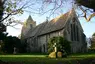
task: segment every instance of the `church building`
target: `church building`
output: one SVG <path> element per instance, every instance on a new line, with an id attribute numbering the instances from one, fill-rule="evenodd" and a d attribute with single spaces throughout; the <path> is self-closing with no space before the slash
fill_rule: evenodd
<path id="1" fill-rule="evenodd" d="M 62 36 L 66 39 L 71 42 L 71 49 L 72 53 L 83 52 L 85 52 L 87 48 L 86 37 L 84 33 L 83 34 L 83 29 L 74 10 L 72 8 L 72 10 L 55 18 L 49 21 L 47 20 L 44 22 L 38 25 L 36 25 L 36 21 L 34 21 L 31 17 L 30 15 L 29 17 L 26 21 L 22 28 L 21 37 L 22 42 L 27 44 L 27 48 L 26 46 L 27 52 L 40 52 L 45 53 L 47 52 L 47 48 L 49 39 L 55 36 Z"/>

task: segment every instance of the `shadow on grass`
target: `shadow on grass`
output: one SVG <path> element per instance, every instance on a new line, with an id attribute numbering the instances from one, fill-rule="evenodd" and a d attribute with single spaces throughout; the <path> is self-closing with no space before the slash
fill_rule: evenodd
<path id="1" fill-rule="evenodd" d="M 95 64 L 95 54 L 94 53 L 92 54 L 73 54 L 69 56 L 66 58 L 50 58 L 46 57 L 47 55 L 48 54 L 44 55 L 39 53 L 40 54 L 36 53 L 38 54 L 35 53 L 29 54 L 24 53 L 26 54 L 21 55 L 23 54 L 19 55 L 0 55 L 0 59 L 2 63 L 13 64 Z"/>

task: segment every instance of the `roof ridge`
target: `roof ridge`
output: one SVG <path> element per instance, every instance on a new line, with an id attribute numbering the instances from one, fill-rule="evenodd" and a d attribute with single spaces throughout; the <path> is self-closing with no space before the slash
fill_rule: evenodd
<path id="1" fill-rule="evenodd" d="M 43 25 L 42 23 L 42 25 L 38 31 L 35 35 L 38 35 L 40 32 L 41 34 L 41 29 L 45 27 L 48 22 L 43 22 L 46 24 Z M 35 36 L 35 37 L 36 37 L 37 36 Z"/>
<path id="2" fill-rule="evenodd" d="M 67 13 L 64 14 L 62 14 L 60 16 L 57 16 L 57 17 L 49 21 L 49 22 L 44 22 L 36 26 L 33 30 L 30 29 L 31 31 L 29 31 L 30 32 L 30 34 L 32 34 L 32 35 L 30 35 L 29 37 L 34 36 L 35 38 L 36 36 L 42 35 L 47 33 L 62 29 L 63 27 L 65 27 L 65 26 L 68 20 L 68 21 L 72 14 L 71 13 L 73 13 L 72 10 L 68 11 Z M 56 18 L 57 18 L 57 19 Z M 56 20 L 55 20 L 56 19 Z M 34 33 L 35 32 L 35 33 Z"/>

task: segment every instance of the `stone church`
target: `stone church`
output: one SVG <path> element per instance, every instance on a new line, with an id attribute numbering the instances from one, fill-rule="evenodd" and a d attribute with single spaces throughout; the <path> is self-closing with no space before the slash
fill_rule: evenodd
<path id="1" fill-rule="evenodd" d="M 22 28 L 21 37 L 22 42 L 27 44 L 27 52 L 40 52 L 44 53 L 47 52 L 47 46 L 49 39 L 55 36 L 62 36 L 67 39 L 67 40 L 73 42 L 69 45 L 71 45 L 71 49 L 72 53 L 83 52 L 85 52 L 87 48 L 86 37 L 84 33 L 83 34 L 83 30 L 79 20 L 78 19 L 78 18 L 74 10 L 73 9 L 71 10 L 70 11 L 55 18 L 49 21 L 47 20 L 44 22 L 38 25 L 36 25 L 36 23 L 31 17 L 30 15 L 29 17 L 24 24 Z"/>

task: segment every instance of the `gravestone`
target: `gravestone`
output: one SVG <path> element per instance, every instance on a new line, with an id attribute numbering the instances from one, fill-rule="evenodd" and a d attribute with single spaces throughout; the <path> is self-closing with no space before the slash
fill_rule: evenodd
<path id="1" fill-rule="evenodd" d="M 16 47 L 14 47 L 13 55 L 14 54 L 16 54 Z"/>

